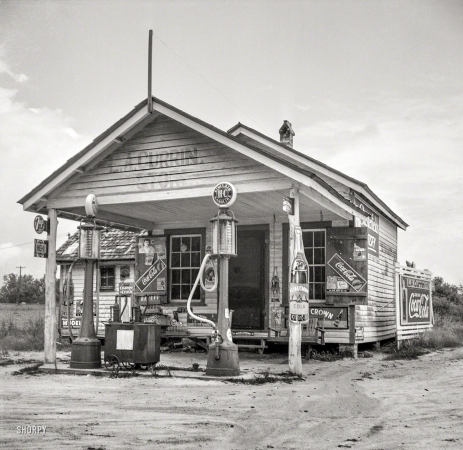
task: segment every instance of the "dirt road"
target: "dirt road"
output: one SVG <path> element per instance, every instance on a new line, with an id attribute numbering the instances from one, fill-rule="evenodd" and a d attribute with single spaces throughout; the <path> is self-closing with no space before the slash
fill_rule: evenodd
<path id="1" fill-rule="evenodd" d="M 342 448 L 365 449 L 454 449 L 463 447 L 463 348 L 432 353 L 413 361 L 384 361 L 382 353 L 374 353 L 373 358 L 332 362 L 304 361 L 303 370 L 305 379 L 288 384 L 283 382 L 254 385 L 235 384 L 223 381 L 176 378 L 144 376 L 129 378 L 99 378 L 92 376 L 54 375 L 13 375 L 20 365 L 0 366 L 1 404 L 2 414 L 0 448 L 11 449 L 135 449 L 139 448 L 162 449 L 333 449 Z M 263 355 L 240 353 L 240 367 L 244 373 L 270 372 L 277 373 L 288 370 L 284 355 Z M 161 364 L 186 367 L 197 361 L 204 368 L 205 354 L 172 353 L 162 355 Z M 10 357 L 41 358 L 40 354 L 22 354 Z M 70 356 L 60 355 L 64 360 Z"/>

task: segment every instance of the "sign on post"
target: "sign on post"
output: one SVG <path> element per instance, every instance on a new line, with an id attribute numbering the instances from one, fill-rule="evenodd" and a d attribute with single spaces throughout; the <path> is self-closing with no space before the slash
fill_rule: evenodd
<path id="1" fill-rule="evenodd" d="M 38 215 L 34 218 L 34 229 L 38 234 L 42 234 L 44 231 L 48 233 L 49 228 L 48 225 L 48 221 L 45 220 L 42 216 Z"/>
<path id="2" fill-rule="evenodd" d="M 48 240 L 46 240 L 34 239 L 34 257 L 44 258 L 48 258 Z"/>

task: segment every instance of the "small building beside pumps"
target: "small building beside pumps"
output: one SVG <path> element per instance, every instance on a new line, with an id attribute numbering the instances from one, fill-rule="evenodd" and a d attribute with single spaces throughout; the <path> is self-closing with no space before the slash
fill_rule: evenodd
<path id="1" fill-rule="evenodd" d="M 275 140 L 239 123 L 226 133 L 154 97 L 151 113 L 143 101 L 19 201 L 26 211 L 49 215 L 53 227 L 59 217 L 78 220 L 85 217 L 84 202 L 89 192 L 97 196 L 99 207 L 97 222 L 109 228 L 99 267 L 95 307 L 101 333 L 103 322 L 110 319 L 110 308 L 117 294 L 121 309 L 127 300 L 126 318 L 130 321 L 130 301 L 135 298 L 141 304 L 145 320 L 161 320 L 160 316 L 175 317 L 183 326 L 164 323 L 167 335 L 205 339 L 211 330 L 187 320 L 185 306 L 207 248 L 212 243 L 210 220 L 218 213 L 211 197 L 213 187 L 224 180 L 234 184 L 238 194 L 232 210 L 237 220 L 237 256 L 229 260 L 229 303 L 233 336 L 238 342 L 255 340 L 257 347 L 263 349 L 267 341 L 288 342 L 287 308 L 291 225 L 288 214 L 296 214 L 301 227 L 305 254 L 309 267 L 309 314 L 323 332 L 303 338 L 306 342 L 338 344 L 355 352 L 359 343 L 377 342 L 398 336 L 399 328 L 403 337 L 432 326 L 432 305 L 430 295 L 430 273 L 397 267 L 397 231 L 408 227 L 367 185 L 308 156 L 306 149 L 296 149 L 294 130 L 287 120 L 279 130 L 280 140 Z M 197 287 L 191 302 L 195 313 L 210 318 L 217 314 L 217 292 L 205 292 Z M 57 255 L 64 275 L 73 258 L 72 241 Z M 79 305 L 78 269 L 74 269 L 74 309 Z M 132 285 L 133 292 L 119 292 L 119 285 Z M 157 276 L 144 281 L 153 265 Z M 145 281 L 152 287 L 145 291 Z M 53 250 L 48 257 L 57 258 Z"/>

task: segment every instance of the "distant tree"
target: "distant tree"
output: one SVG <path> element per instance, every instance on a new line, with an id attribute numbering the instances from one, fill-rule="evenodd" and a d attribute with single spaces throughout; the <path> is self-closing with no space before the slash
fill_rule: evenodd
<path id="1" fill-rule="evenodd" d="M 21 282 L 19 282 L 19 275 L 11 273 L 3 276 L 3 284 L 0 290 L 0 302 L 7 303 L 17 303 L 21 302 L 32 303 L 44 303 L 45 299 L 45 282 L 44 277 L 40 279 L 36 279 L 31 275 L 21 275 Z"/>
<path id="2" fill-rule="evenodd" d="M 433 280 L 433 295 L 443 298 L 447 298 L 451 302 L 459 304 L 459 303 L 463 304 L 463 285 L 458 286 L 450 284 L 444 281 L 443 277 L 435 277 Z"/>

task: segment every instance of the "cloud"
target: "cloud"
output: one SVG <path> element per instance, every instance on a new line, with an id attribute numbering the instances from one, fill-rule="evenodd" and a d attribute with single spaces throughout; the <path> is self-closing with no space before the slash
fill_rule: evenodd
<path id="1" fill-rule="evenodd" d="M 12 79 L 18 83 L 24 83 L 28 81 L 29 77 L 27 75 L 20 73 L 22 74 L 17 74 L 15 73 L 11 70 L 6 62 L 0 59 L 0 74 L 4 73 L 10 76 Z M 3 52 L 1 48 L 0 49 L 0 57 L 2 56 Z"/>
<path id="2" fill-rule="evenodd" d="M 73 127 L 73 119 L 69 117 L 61 110 L 54 110 L 38 105 L 31 106 L 16 100 L 18 89 L 7 89 L 0 86 L 0 166 L 2 170 L 2 188 L 0 192 L 0 203 L 2 207 L 2 224 L 0 228 L 0 272 L 7 273 L 14 271 L 15 265 L 22 265 L 38 272 L 32 274 L 38 277 L 43 270 L 43 261 L 34 261 L 32 243 L 26 247 L 15 247 L 13 243 L 33 242 L 35 235 L 33 228 L 33 215 L 24 212 L 17 201 L 63 164 L 71 157 L 88 144 L 89 137 L 78 133 Z M 8 66 L 0 61 L 0 71 L 8 73 Z M 63 231 L 61 225 L 59 233 Z"/>

